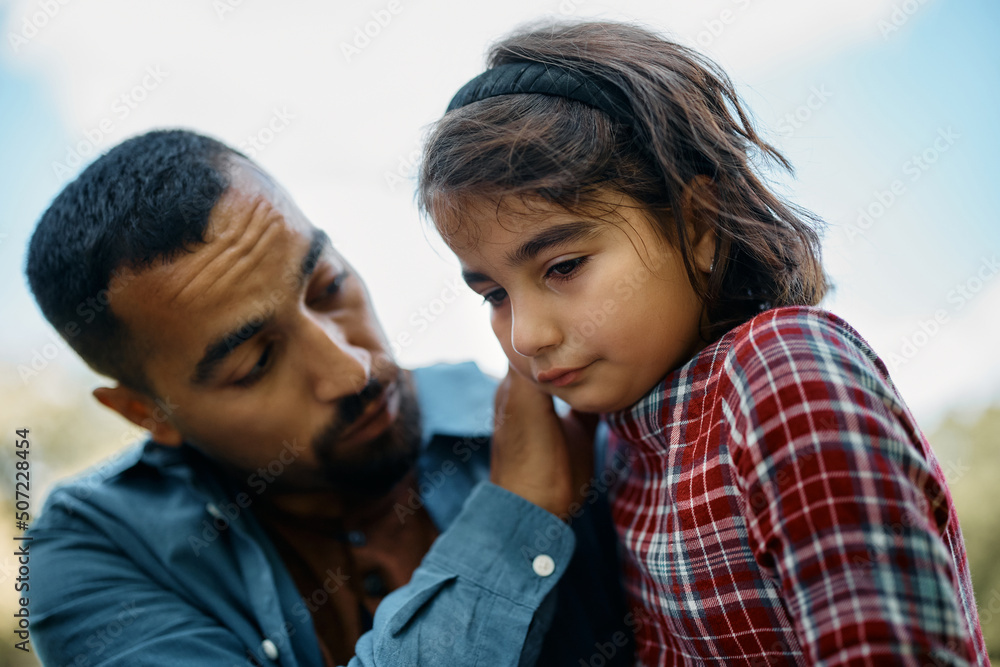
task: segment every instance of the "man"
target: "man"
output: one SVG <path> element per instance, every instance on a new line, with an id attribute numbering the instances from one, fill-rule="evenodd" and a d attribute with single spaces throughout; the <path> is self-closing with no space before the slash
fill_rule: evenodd
<path id="1" fill-rule="evenodd" d="M 94 391 L 97 400 L 150 432 L 150 440 L 113 474 L 56 489 L 32 529 L 31 625 L 41 658 L 50 665 L 404 665 L 629 664 L 631 645 L 626 630 L 638 622 L 625 614 L 607 508 L 596 492 L 570 507 L 579 478 L 535 479 L 531 456 L 567 456 L 566 444 L 528 424 L 501 424 L 495 437 L 515 440 L 487 482 L 493 384 L 470 364 L 402 372 L 393 362 L 360 278 L 274 181 L 246 158 L 216 141 L 186 131 L 150 132 L 121 144 L 90 166 L 57 197 L 38 225 L 30 244 L 27 271 L 33 292 L 47 318 L 94 369 L 119 381 Z M 84 307 L 96 293 L 108 296 L 108 308 Z"/>

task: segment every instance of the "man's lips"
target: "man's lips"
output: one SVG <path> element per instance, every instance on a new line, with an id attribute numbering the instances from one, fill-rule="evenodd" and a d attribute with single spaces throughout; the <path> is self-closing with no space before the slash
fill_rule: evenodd
<path id="1" fill-rule="evenodd" d="M 577 380 L 585 369 L 591 365 L 588 364 L 584 366 L 575 368 L 554 368 L 541 372 L 536 375 L 536 381 L 541 384 L 547 383 L 557 387 L 565 386 Z"/>
<path id="2" fill-rule="evenodd" d="M 341 435 L 341 444 L 348 445 L 369 440 L 379 435 L 395 420 L 398 414 L 400 397 L 397 385 L 392 382 L 377 400 L 367 406 L 361 416 Z"/>

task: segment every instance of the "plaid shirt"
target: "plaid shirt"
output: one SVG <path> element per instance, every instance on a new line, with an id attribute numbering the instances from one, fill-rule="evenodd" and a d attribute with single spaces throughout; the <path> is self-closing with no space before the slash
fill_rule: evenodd
<path id="1" fill-rule="evenodd" d="M 629 410 L 608 415 L 613 449 L 628 459 L 627 471 L 614 493 L 614 519 L 625 549 L 625 583 L 636 615 L 638 653 L 644 665 L 886 665 L 988 664 L 958 519 L 939 463 L 892 383 L 884 364 L 850 325 L 826 311 L 809 307 L 785 307 L 766 311 L 725 334 L 667 377 Z"/>

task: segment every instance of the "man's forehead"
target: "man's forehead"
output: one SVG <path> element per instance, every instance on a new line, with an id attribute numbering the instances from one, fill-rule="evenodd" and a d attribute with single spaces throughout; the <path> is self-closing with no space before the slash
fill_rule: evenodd
<path id="1" fill-rule="evenodd" d="M 266 207 L 284 218 L 291 227 L 303 232 L 310 226 L 298 210 L 294 202 L 285 190 L 265 172 L 252 163 L 242 158 L 236 157 L 231 160 L 226 172 L 229 180 L 227 187 L 211 210 L 205 235 L 206 242 L 210 242 L 222 235 L 240 235 L 244 228 L 251 223 L 253 211 L 256 207 Z"/>
<path id="2" fill-rule="evenodd" d="M 236 287 L 259 271 L 279 272 L 278 278 L 297 271 L 304 256 L 308 253 L 315 228 L 308 225 L 299 225 L 263 201 L 244 209 L 252 213 L 245 222 L 231 219 L 220 221 L 202 243 L 178 254 L 168 261 L 158 261 L 149 266 L 132 272 L 120 271 L 126 283 L 138 285 L 147 296 L 162 305 L 184 309 L 196 306 L 208 296 L 221 296 L 227 287 Z"/>
<path id="3" fill-rule="evenodd" d="M 125 289 L 112 297 L 112 310 L 132 328 L 140 321 L 167 323 L 182 315 L 188 318 L 188 333 L 199 339 L 217 326 L 216 322 L 239 316 L 239 311 L 252 306 L 255 300 L 277 289 L 289 291 L 294 287 L 287 275 L 300 273 L 302 262 L 313 244 L 315 228 L 296 209 L 288 196 L 262 178 L 240 169 L 234 171 L 231 184 L 211 212 L 205 242 L 175 256 L 171 261 L 157 262 L 128 276 Z"/>

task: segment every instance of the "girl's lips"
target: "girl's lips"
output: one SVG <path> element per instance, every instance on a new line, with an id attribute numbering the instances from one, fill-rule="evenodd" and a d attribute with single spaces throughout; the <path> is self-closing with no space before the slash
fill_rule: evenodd
<path id="1" fill-rule="evenodd" d="M 582 373 L 589 365 L 573 369 L 559 368 L 552 369 L 539 373 L 536 377 L 536 381 L 540 383 L 549 383 L 557 387 L 561 387 L 569 384 L 577 380 Z"/>

